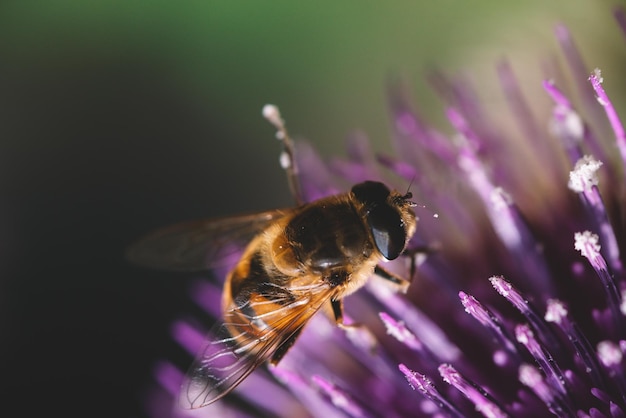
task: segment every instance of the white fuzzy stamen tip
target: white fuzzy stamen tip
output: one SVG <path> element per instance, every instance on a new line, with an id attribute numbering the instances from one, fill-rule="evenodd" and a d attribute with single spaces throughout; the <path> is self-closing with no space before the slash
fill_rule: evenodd
<path id="1" fill-rule="evenodd" d="M 565 138 L 569 138 L 570 140 L 579 141 L 583 138 L 585 127 L 581 117 L 569 107 L 564 105 L 556 105 L 554 112 L 554 119 L 550 122 L 549 129 L 552 134 L 558 137 Z"/>
<path id="2" fill-rule="evenodd" d="M 491 202 L 493 206 L 496 210 L 500 210 L 505 209 L 512 204 L 512 199 L 510 195 L 506 191 L 500 187 L 495 187 L 492 191 L 490 196 Z"/>
<path id="3" fill-rule="evenodd" d="M 599 179 L 597 173 L 602 164 L 602 162 L 593 158 L 592 156 L 587 155 L 578 160 L 574 168 L 570 173 L 570 177 L 568 187 L 575 192 L 580 193 L 591 188 L 593 186 L 597 186 Z"/>
<path id="4" fill-rule="evenodd" d="M 599 236 L 589 231 L 585 231 L 581 233 L 579 232 L 575 233 L 575 244 L 574 248 L 578 251 L 580 251 L 582 255 L 588 259 L 593 259 L 598 256 L 599 256 L 601 247 L 599 243 Z"/>
<path id="5" fill-rule="evenodd" d="M 291 156 L 286 152 L 282 152 L 280 155 L 279 160 L 281 168 L 285 169 L 285 170 L 291 167 L 292 163 Z"/>
<path id="6" fill-rule="evenodd" d="M 618 345 L 611 341 L 601 341 L 597 347 L 598 356 L 601 361 L 605 366 L 610 367 L 617 366 L 621 363 L 622 359 L 622 353 Z"/>
<path id="7" fill-rule="evenodd" d="M 566 317 L 568 312 L 566 308 L 562 302 L 558 300 L 554 299 L 547 300 L 547 309 L 544 318 L 547 322 L 561 323 L 562 319 Z"/>
<path id="8" fill-rule="evenodd" d="M 600 68 L 595 68 L 593 72 L 594 77 L 596 78 L 599 83 L 603 83 L 603 77 L 602 77 Z"/>
<path id="9" fill-rule="evenodd" d="M 262 112 L 263 116 L 278 129 L 282 129 L 284 127 L 284 123 L 281 117 L 280 111 L 276 105 L 267 104 L 263 107 Z"/>
<path id="10" fill-rule="evenodd" d="M 519 380 L 525 385 L 529 387 L 533 387 L 537 385 L 543 381 L 543 378 L 541 374 L 536 368 L 531 365 L 527 364 L 522 364 L 519 368 Z"/>

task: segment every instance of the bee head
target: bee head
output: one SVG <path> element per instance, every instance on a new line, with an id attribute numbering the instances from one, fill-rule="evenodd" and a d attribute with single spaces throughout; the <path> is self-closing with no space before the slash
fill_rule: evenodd
<path id="1" fill-rule="evenodd" d="M 415 231 L 416 223 L 416 218 L 412 208 L 415 204 L 409 200 L 413 195 L 409 192 L 403 195 L 391 190 L 382 183 L 373 181 L 366 181 L 353 186 L 351 192 L 355 199 L 362 205 L 361 213 L 377 248 L 384 257 L 389 260 L 396 259 L 404 250 L 407 243 Z"/>

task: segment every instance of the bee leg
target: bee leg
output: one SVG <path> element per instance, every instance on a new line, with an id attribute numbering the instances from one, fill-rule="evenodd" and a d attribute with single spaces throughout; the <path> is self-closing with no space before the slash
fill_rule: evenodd
<path id="1" fill-rule="evenodd" d="M 343 323 L 343 300 L 341 299 L 332 299 L 331 302 L 332 312 L 334 316 L 334 318 L 338 326 L 343 327 L 347 326 Z"/>
<path id="2" fill-rule="evenodd" d="M 270 359 L 270 364 L 275 367 L 279 362 L 293 345 L 301 332 L 302 328 L 300 328 L 297 330 L 279 346 Z"/>
<path id="3" fill-rule="evenodd" d="M 353 330 L 361 328 L 366 328 L 362 324 L 356 323 L 352 323 L 348 324 L 344 323 L 343 310 L 343 299 L 331 299 L 331 304 L 332 312 L 334 319 L 336 323 L 341 329 L 348 330 Z"/>
<path id="4" fill-rule="evenodd" d="M 374 273 L 378 276 L 398 286 L 403 293 L 406 293 L 411 281 L 403 278 L 395 274 L 390 272 L 381 266 L 377 265 L 374 270 Z M 410 276 L 412 279 L 415 267 L 414 262 L 412 262 L 410 272 L 411 274 Z M 414 258 L 411 259 L 414 260 Z"/>
<path id="5" fill-rule="evenodd" d="M 336 323 L 339 327 L 345 330 L 364 328 L 363 324 L 356 323 L 352 323 L 348 324 L 344 323 L 343 310 L 343 299 L 331 299 L 331 303 L 332 313 Z"/>
<path id="6" fill-rule="evenodd" d="M 417 268 L 418 258 L 421 254 L 423 256 L 434 252 L 438 249 L 433 246 L 420 246 L 405 250 L 405 251 L 401 256 L 410 258 L 409 275 L 409 279 L 403 278 L 395 274 L 390 272 L 381 266 L 379 265 L 375 266 L 374 273 L 378 276 L 398 286 L 403 293 L 405 294 L 415 274 Z"/>
<path id="7" fill-rule="evenodd" d="M 341 298 L 336 300 L 331 300 L 332 311 L 338 326 L 345 331 L 346 335 L 351 342 L 358 347 L 368 350 L 371 354 L 375 353 L 378 345 L 376 339 L 369 329 L 365 325 L 358 323 L 345 324 L 343 321 L 343 302 Z"/>
<path id="8" fill-rule="evenodd" d="M 438 246 L 423 245 L 421 246 L 417 246 L 410 249 L 405 250 L 402 256 L 410 257 L 410 269 L 409 274 L 410 280 L 414 277 L 416 270 L 417 266 L 418 256 L 423 255 L 423 256 L 434 252 L 438 250 Z"/>

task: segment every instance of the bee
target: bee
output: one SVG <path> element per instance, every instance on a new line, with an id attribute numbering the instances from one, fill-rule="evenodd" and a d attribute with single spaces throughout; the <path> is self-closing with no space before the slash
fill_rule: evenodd
<path id="1" fill-rule="evenodd" d="M 232 243 L 248 242 L 242 255 L 225 279 L 222 300 L 222 319 L 211 330 L 183 383 L 180 400 L 183 407 L 196 408 L 208 405 L 225 396 L 261 364 L 268 361 L 274 366 L 283 358 L 311 317 L 319 311 L 324 311 L 339 324 L 343 325 L 343 297 L 352 293 L 364 285 L 369 277 L 376 274 L 406 290 L 409 281 L 387 271 L 379 265 L 382 261 L 396 259 L 404 252 L 416 229 L 417 220 L 410 192 L 402 194 L 377 181 L 366 181 L 353 186 L 349 192 L 326 197 L 291 208 L 215 220 L 185 223 L 157 231 L 133 245 L 126 254 L 132 261 L 148 266 L 173 270 L 200 270 L 214 267 L 222 262 L 225 250 Z"/>

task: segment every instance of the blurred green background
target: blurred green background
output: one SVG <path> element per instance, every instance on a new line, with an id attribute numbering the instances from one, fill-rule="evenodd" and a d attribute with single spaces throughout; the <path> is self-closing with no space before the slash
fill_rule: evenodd
<path id="1" fill-rule="evenodd" d="M 426 73 L 439 67 L 450 73 L 462 71 L 480 86 L 487 108 L 499 106 L 494 62 L 507 56 L 530 95 L 543 95 L 539 83 L 544 63 L 559 55 L 552 31 L 558 21 L 569 26 L 590 70 L 601 66 L 612 98 L 624 93 L 625 44 L 610 14 L 613 2 L 592 0 L 466 1 L 341 2 L 111 1 L 4 1 L 0 6 L 0 270 L 1 393 L 7 396 L 0 408 L 14 411 L 10 416 L 36 416 L 58 410 L 65 416 L 142 416 L 141 389 L 149 384 L 151 363 L 173 350 L 167 336 L 169 320 L 190 308 L 186 293 L 189 277 L 143 271 L 127 265 L 122 256 L 125 246 L 148 230 L 177 221 L 287 205 L 292 203 L 277 161 L 279 150 L 273 130 L 260 115 L 265 102 L 279 105 L 294 137 L 308 139 L 325 155 L 343 153 L 343 138 L 355 128 L 368 133 L 376 150 L 386 148 L 389 129 L 384 83 L 393 75 L 407 80 L 424 113 L 447 133 L 440 102 L 425 83 Z"/>

